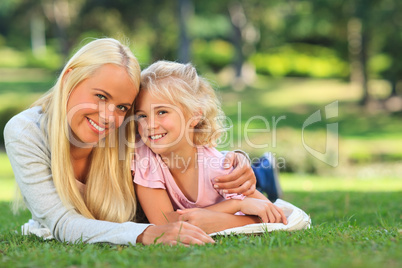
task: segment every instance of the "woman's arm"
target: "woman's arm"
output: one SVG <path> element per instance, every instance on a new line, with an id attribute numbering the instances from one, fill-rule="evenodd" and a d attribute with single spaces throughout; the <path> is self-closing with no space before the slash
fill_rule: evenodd
<path id="1" fill-rule="evenodd" d="M 53 235 L 57 240 L 70 242 L 74 243 L 80 241 L 88 243 L 107 242 L 115 244 L 135 244 L 138 235 L 144 231 L 149 225 L 145 224 L 136 224 L 131 222 L 121 223 L 115 223 L 88 219 L 78 213 L 72 208 L 65 207 L 61 200 L 53 183 L 51 169 L 50 151 L 45 143 L 46 139 L 42 136 L 40 129 L 30 125 L 23 127 L 12 124 L 8 124 L 5 129 L 6 148 L 8 157 L 12 166 L 15 178 L 28 209 L 32 214 L 32 218 L 49 228 Z"/>
<path id="2" fill-rule="evenodd" d="M 133 244 L 137 242 L 147 244 L 153 243 L 156 238 L 160 237 L 158 243 L 174 244 L 178 242 L 184 244 L 199 244 L 213 242 L 202 230 L 189 224 L 179 224 L 180 229 L 175 225 L 167 225 L 158 227 L 147 224 L 141 224 L 132 222 L 118 223 L 89 219 L 79 214 L 72 208 L 65 207 L 60 199 L 52 180 L 50 157 L 50 151 L 47 145 L 45 136 L 35 122 L 30 118 L 22 120 L 20 116 L 11 120 L 5 128 L 5 142 L 7 153 L 13 169 L 15 177 L 26 204 L 32 214 L 32 218 L 49 228 L 56 240 L 74 243 L 82 242 L 89 243 L 107 242 L 113 244 Z"/>

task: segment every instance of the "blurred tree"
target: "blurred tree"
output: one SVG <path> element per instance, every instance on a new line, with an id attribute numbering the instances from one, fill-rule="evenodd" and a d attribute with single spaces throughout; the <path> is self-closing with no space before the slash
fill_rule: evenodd
<path id="1" fill-rule="evenodd" d="M 193 4 L 191 0 L 179 0 L 179 22 L 180 36 L 178 52 L 178 61 L 184 63 L 186 63 L 190 61 L 190 47 L 191 41 L 189 37 L 187 24 L 191 19 L 192 15 L 193 17 L 194 9 Z"/>
<path id="2" fill-rule="evenodd" d="M 98 37 L 109 36 L 118 38 L 124 36 L 133 41 L 135 54 L 147 54 L 146 62 L 162 59 L 196 62 L 197 66 L 217 71 L 230 64 L 236 67 L 236 74 L 240 76 L 243 63 L 248 61 L 250 57 L 259 57 L 263 60 L 269 58 L 258 55 L 275 55 L 282 57 L 286 53 L 291 54 L 286 60 L 293 64 L 293 71 L 287 72 L 279 70 L 282 66 L 269 66 L 286 75 L 314 75 L 316 71 L 300 71 L 300 68 L 309 68 L 308 63 L 297 66 L 296 57 L 302 61 L 307 57 L 314 59 L 320 57 L 330 65 L 333 60 L 338 62 L 340 72 L 331 72 L 338 77 L 346 77 L 349 73 L 339 74 L 343 69 L 343 61 L 351 63 L 350 74 L 352 82 L 357 77 L 364 91 L 362 102 L 366 101 L 369 95 L 367 80 L 373 77 L 388 79 L 392 85 L 391 96 L 398 93 L 397 85 L 402 73 L 402 60 L 399 51 L 399 45 L 402 40 L 402 0 L 317 0 L 313 1 L 301 0 L 222 0 L 218 1 L 210 0 L 199 1 L 185 0 L 172 1 L 164 0 L 139 0 L 135 1 L 119 0 L 0 0 L 0 45 L 6 45 L 22 51 L 26 50 L 31 42 L 33 48 L 43 46 L 43 31 L 46 37 L 46 46 L 55 47 L 65 54 L 85 37 Z M 327 77 L 320 72 L 319 77 Z"/>
<path id="3" fill-rule="evenodd" d="M 233 30 L 232 39 L 235 49 L 234 65 L 235 73 L 236 78 L 234 82 L 234 86 L 238 89 L 242 89 L 244 87 L 243 70 L 245 59 L 249 58 L 250 55 L 255 52 L 255 45 L 259 40 L 259 34 L 250 19 L 246 14 L 243 5 L 242 1 L 231 1 L 228 6 L 229 15 Z"/>
<path id="4" fill-rule="evenodd" d="M 389 97 L 397 96 L 398 92 L 397 88 L 399 83 L 402 78 L 402 55 L 400 52 L 400 45 L 402 42 L 402 2 L 398 0 L 383 0 L 381 3 L 381 11 L 380 15 L 381 25 L 378 25 L 374 30 L 377 37 L 377 45 L 380 47 L 379 52 L 383 52 L 385 56 L 384 60 L 388 63 L 381 73 L 391 84 L 391 89 Z"/>
<path id="5" fill-rule="evenodd" d="M 41 3 L 45 15 L 49 21 L 51 26 L 53 26 L 54 35 L 57 39 L 60 45 L 61 51 L 65 58 L 67 58 L 71 48 L 71 44 L 70 40 L 68 33 L 70 26 L 76 19 L 85 0 L 76 0 L 72 1 L 66 0 L 42 0 L 40 1 L 32 1 Z"/>

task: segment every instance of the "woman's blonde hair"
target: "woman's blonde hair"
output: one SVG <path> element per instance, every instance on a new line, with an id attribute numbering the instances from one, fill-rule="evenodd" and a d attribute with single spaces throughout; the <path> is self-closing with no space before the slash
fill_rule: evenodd
<path id="1" fill-rule="evenodd" d="M 216 146 L 219 138 L 224 130 L 224 114 L 221 108 L 221 105 L 212 86 L 205 79 L 198 75 L 196 70 L 193 65 L 167 61 L 157 61 L 141 72 L 141 79 L 140 92 L 145 90 L 157 98 L 164 98 L 173 104 L 177 104 L 184 110 L 185 114 L 195 117 L 199 117 L 199 121 L 195 128 L 193 141 L 195 145 Z"/>
<path id="2" fill-rule="evenodd" d="M 53 88 L 39 100 L 35 102 L 32 106 L 41 106 L 44 114 L 42 127 L 46 130 L 51 150 L 51 166 L 54 184 L 64 204 L 75 209 L 79 213 L 88 218 L 116 222 L 123 222 L 135 219 L 136 202 L 130 166 L 133 149 L 135 142 L 134 121 L 130 119 L 134 114 L 133 106 L 126 114 L 124 126 L 117 129 L 104 139 L 99 142 L 98 146 L 94 147 L 91 154 L 91 162 L 87 178 L 84 197 L 79 193 L 70 157 L 69 126 L 67 120 L 67 104 L 70 94 L 78 84 L 90 77 L 101 67 L 106 64 L 115 64 L 125 69 L 138 90 L 140 79 L 140 67 L 136 58 L 128 48 L 115 39 L 104 38 L 92 41 L 87 44 L 77 51 L 67 63 Z M 111 144 L 110 135 L 114 135 L 117 140 L 117 144 Z"/>

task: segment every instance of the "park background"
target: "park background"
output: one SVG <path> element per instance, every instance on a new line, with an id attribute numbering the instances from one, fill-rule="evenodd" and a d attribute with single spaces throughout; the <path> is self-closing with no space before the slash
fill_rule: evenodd
<path id="1" fill-rule="evenodd" d="M 64 63 L 79 47 L 94 38 L 113 37 L 128 43 L 143 68 L 155 61 L 162 59 L 193 63 L 201 74 L 209 80 L 217 90 L 230 124 L 229 142 L 219 149 L 244 149 L 254 158 L 269 150 L 277 157 L 284 196 L 310 214 L 316 227 L 308 241 L 300 234 L 300 242 L 290 243 L 289 237 L 279 234 L 268 239 L 270 250 L 277 251 L 272 263 L 282 263 L 289 251 L 283 256 L 279 253 L 287 245 L 294 249 L 304 243 L 314 252 L 304 264 L 315 264 L 315 245 L 317 236 L 327 232 L 329 227 L 338 230 L 348 226 L 358 226 L 335 236 L 341 237 L 339 242 L 332 236 L 331 252 L 322 264 L 341 265 L 340 253 L 354 266 L 374 266 L 380 264 L 395 266 L 402 263 L 400 251 L 402 186 L 402 54 L 399 50 L 402 40 L 402 2 L 397 0 L 315 0 L 311 1 L 293 0 L 219 0 L 136 1 L 114 0 L 1 0 L 0 5 L 0 199 L 2 206 L 2 233 L 11 232 L 28 219 L 29 212 L 19 218 L 13 218 L 8 205 L 14 194 L 14 177 L 4 149 L 3 128 L 12 116 L 25 109 L 42 94 L 52 87 Z M 10 265 L 10 258 L 16 250 L 8 241 L 12 237 L 17 248 L 27 240 L 10 234 L 0 237 L 0 249 L 4 264 Z M 346 249 L 356 250 L 354 257 L 335 245 L 346 239 Z M 303 125 L 318 110 L 322 119 L 309 125 Z M 325 107 L 336 104 L 336 116 L 329 118 Z M 25 259 L 38 261 L 35 251 Z M 352 237 L 362 231 L 367 240 Z M 297 261 L 304 252 L 296 250 L 294 257 Z M 328 125 L 337 126 L 337 131 L 327 132 Z M 372 233 L 381 232 L 383 236 L 372 239 Z M 43 246 L 35 240 L 28 240 L 37 247 Z M 254 256 L 255 261 L 264 260 L 265 256 Z M 381 256 L 373 261 L 372 252 Z"/>

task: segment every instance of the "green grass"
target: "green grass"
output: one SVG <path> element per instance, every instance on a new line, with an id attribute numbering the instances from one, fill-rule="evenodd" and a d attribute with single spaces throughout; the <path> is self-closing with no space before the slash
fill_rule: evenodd
<path id="1" fill-rule="evenodd" d="M 399 267 L 402 263 L 402 253 L 401 234 L 402 230 L 400 205 L 402 201 L 402 192 L 356 192 L 352 191 L 308 192 L 286 191 L 285 199 L 297 205 L 310 214 L 314 227 L 308 230 L 293 232 L 276 232 L 259 236 L 240 236 L 217 237 L 215 245 L 183 247 L 173 247 L 157 245 L 151 246 L 116 246 L 105 244 L 82 244 L 72 245 L 55 241 L 44 241 L 33 236 L 25 237 L 15 233 L 29 217 L 29 212 L 24 212 L 18 216 L 11 215 L 7 202 L 0 203 L 0 241 L 1 267 L 117 267 L 263 267 Z"/>

